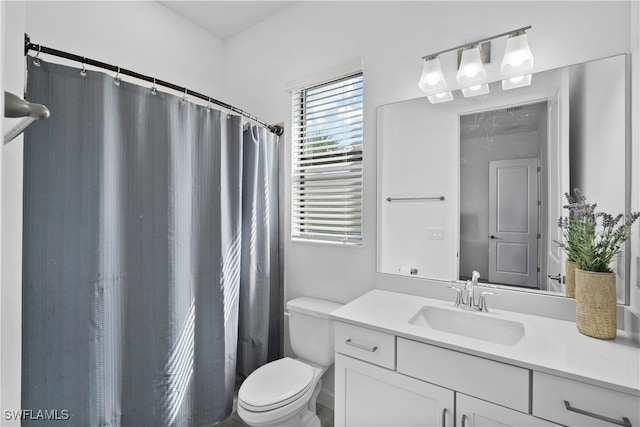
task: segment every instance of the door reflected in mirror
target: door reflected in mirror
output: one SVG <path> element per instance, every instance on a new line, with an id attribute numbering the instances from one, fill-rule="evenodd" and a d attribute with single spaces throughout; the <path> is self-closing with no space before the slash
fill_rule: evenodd
<path id="1" fill-rule="evenodd" d="M 603 211 L 625 213 L 627 206 L 630 170 L 626 157 L 629 147 L 628 122 L 627 57 L 623 55 L 534 74 L 531 86 L 504 91 L 498 81 L 490 84 L 490 94 L 467 99 L 455 90 L 453 102 L 431 105 L 425 97 L 382 106 L 378 110 L 378 271 L 449 281 L 467 280 L 473 270 L 478 270 L 484 282 L 564 295 L 564 257 L 556 242 L 560 238 L 557 220 L 563 215 L 564 193 L 577 187 Z M 623 252 L 616 262 L 619 302 L 625 303 L 629 263 Z"/>
<path id="2" fill-rule="evenodd" d="M 545 276 L 538 241 L 548 221 L 544 208 L 543 199 L 547 192 L 541 179 L 543 167 L 546 171 L 547 135 L 547 101 L 460 115 L 460 217 L 459 280 L 470 280 L 472 271 L 477 270 L 489 283 L 538 288 L 539 276 Z"/>

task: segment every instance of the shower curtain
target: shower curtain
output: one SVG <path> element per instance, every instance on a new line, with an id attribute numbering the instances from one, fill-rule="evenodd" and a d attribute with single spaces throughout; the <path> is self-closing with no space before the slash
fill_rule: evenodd
<path id="1" fill-rule="evenodd" d="M 237 372 L 242 377 L 246 377 L 258 367 L 281 356 L 281 325 L 283 309 L 281 305 L 278 249 L 278 169 L 272 166 L 278 164 L 277 137 L 263 128 L 254 128 L 244 130 L 243 199 L 242 222 L 243 226 L 242 241 L 239 331 Z"/>
<path id="2" fill-rule="evenodd" d="M 203 426 L 224 419 L 231 411 L 235 378 L 241 277 L 255 275 L 243 269 L 263 265 L 259 262 L 243 263 L 243 211 L 252 209 L 242 192 L 243 182 L 263 183 L 263 177 L 243 177 L 243 167 L 260 162 L 243 153 L 243 126 L 240 118 L 199 106 L 178 97 L 125 82 L 115 82 L 111 75 L 90 71 L 83 77 L 78 69 L 41 61 L 39 68 L 28 61 L 28 99 L 49 106 L 51 117 L 28 130 L 25 137 L 23 271 L 23 343 L 22 404 L 24 409 L 55 410 L 69 418 L 63 424 L 75 426 Z M 261 229 L 253 242 L 260 251 L 278 243 L 263 244 Z M 23 420 L 24 425 L 39 425 L 43 420 Z M 264 137 L 261 131 L 249 129 L 250 135 Z M 259 297 L 249 304 L 263 304 Z"/>

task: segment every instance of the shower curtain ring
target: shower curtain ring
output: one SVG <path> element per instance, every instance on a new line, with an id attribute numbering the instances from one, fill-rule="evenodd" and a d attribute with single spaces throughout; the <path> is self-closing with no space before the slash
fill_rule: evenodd
<path id="1" fill-rule="evenodd" d="M 211 99 L 212 98 L 208 97 L 207 107 L 206 107 L 208 112 L 211 112 L 212 107 L 211 104 Z"/>
<path id="2" fill-rule="evenodd" d="M 121 82 L 121 78 L 119 77 L 120 73 L 120 68 L 118 65 L 117 69 L 117 73 L 115 77 L 114 82 L 117 86 L 120 86 Z"/>
<path id="3" fill-rule="evenodd" d="M 39 55 L 41 51 L 41 45 L 38 45 L 38 50 L 33 60 L 33 64 L 38 67 L 40 67 L 41 63 L 40 62 Z"/>
<path id="4" fill-rule="evenodd" d="M 157 93 L 156 82 L 156 78 L 153 78 L 153 85 L 151 89 L 151 93 L 154 95 L 158 94 Z"/>
<path id="5" fill-rule="evenodd" d="M 184 105 L 187 101 L 187 92 L 188 90 L 185 86 L 184 93 L 183 97 L 181 101 Z"/>
<path id="6" fill-rule="evenodd" d="M 80 70 L 80 74 L 83 78 L 84 77 L 88 74 L 87 73 L 85 66 L 86 57 L 83 57 L 82 68 L 81 72 Z"/>

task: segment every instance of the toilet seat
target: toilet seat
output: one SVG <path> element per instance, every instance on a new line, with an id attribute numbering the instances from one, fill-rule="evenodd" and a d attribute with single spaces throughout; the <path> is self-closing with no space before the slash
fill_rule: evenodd
<path id="1" fill-rule="evenodd" d="M 286 357 L 263 365 L 251 374 L 243 383 L 239 390 L 238 399 L 240 405 L 249 411 L 260 412 L 268 411 L 282 407 L 298 399 L 308 391 L 314 384 L 314 369 L 309 365 L 298 360 Z"/>

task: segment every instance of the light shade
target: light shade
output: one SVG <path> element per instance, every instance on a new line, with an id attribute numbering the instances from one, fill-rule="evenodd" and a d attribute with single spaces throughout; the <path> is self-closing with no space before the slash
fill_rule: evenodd
<path id="1" fill-rule="evenodd" d="M 532 69 L 534 58 L 529 47 L 526 34 L 523 33 L 519 35 L 511 36 L 508 38 L 504 57 L 501 66 L 501 71 L 505 76 L 514 75 L 523 75 Z"/>
<path id="2" fill-rule="evenodd" d="M 465 98 L 472 97 L 489 93 L 489 89 L 488 84 L 484 83 L 486 84 L 480 84 L 464 88 L 461 89 L 463 94 Z"/>
<path id="3" fill-rule="evenodd" d="M 431 95 L 427 96 L 428 100 L 433 104 L 436 104 L 453 100 L 453 96 L 451 92 L 449 90 L 448 92 L 444 92 L 433 95 Z"/>
<path id="4" fill-rule="evenodd" d="M 425 61 L 420 79 L 418 85 L 423 92 L 433 93 L 440 92 L 447 87 L 442 70 L 441 63 L 438 57 L 436 57 Z"/>
<path id="5" fill-rule="evenodd" d="M 486 79 L 486 73 L 481 58 L 479 47 L 477 46 L 463 51 L 459 68 L 456 77 L 459 83 L 466 84 L 474 83 Z"/>
<path id="6" fill-rule="evenodd" d="M 502 89 L 507 90 L 531 85 L 532 78 L 532 74 L 527 74 L 529 75 L 525 75 L 513 77 L 502 80 Z"/>

